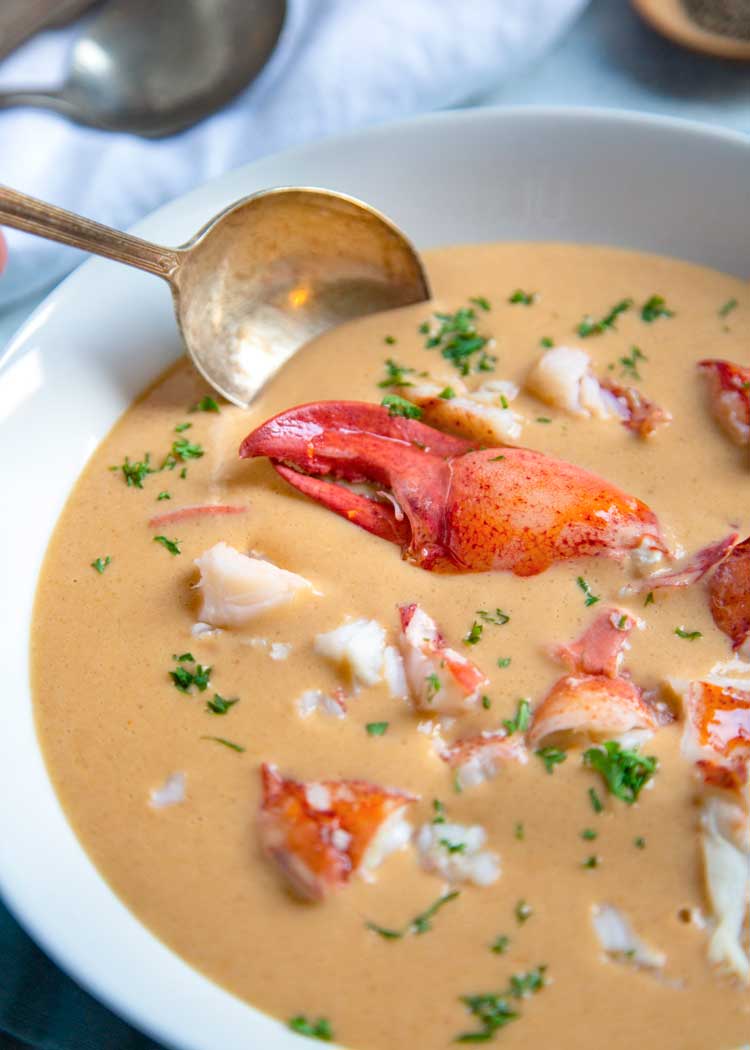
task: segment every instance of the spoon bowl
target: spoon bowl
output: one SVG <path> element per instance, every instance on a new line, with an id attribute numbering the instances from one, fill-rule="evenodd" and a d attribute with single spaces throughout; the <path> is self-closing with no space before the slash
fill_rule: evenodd
<path id="1" fill-rule="evenodd" d="M 0 187 L 0 223 L 99 254 L 156 274 L 170 283 L 177 322 L 189 357 L 211 386 L 229 401 L 246 408 L 267 380 L 300 348 L 318 334 L 345 321 L 376 312 L 427 300 L 431 293 L 419 255 L 404 234 L 384 216 L 358 199 L 324 189 L 291 186 L 266 190 L 243 198 L 219 213 L 190 240 L 178 248 L 162 247 L 114 230 L 5 187 Z"/>

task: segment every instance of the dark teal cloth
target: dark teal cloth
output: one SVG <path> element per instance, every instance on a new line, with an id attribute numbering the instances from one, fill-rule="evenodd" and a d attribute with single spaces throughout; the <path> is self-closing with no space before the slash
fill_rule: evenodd
<path id="1" fill-rule="evenodd" d="M 0 1050 L 164 1050 L 158 1044 L 140 1034 L 101 1005 L 58 969 L 21 929 L 0 900 Z"/>

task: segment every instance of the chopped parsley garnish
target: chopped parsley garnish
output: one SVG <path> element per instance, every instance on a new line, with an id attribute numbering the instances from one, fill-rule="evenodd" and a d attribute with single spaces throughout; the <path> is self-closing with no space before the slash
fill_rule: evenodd
<path id="1" fill-rule="evenodd" d="M 460 895 L 459 891 L 452 891 L 440 897 L 423 912 L 417 915 L 402 928 L 396 929 L 384 927 L 370 921 L 365 922 L 365 926 L 385 939 L 393 940 L 402 938 L 410 934 L 419 935 L 429 932 L 432 928 L 432 920 L 439 910 L 446 904 L 455 899 Z M 440 844 L 445 844 L 443 839 Z"/>
<path id="2" fill-rule="evenodd" d="M 183 467 L 180 473 L 179 477 L 184 480 L 187 476 L 187 468 Z"/>
<path id="3" fill-rule="evenodd" d="M 585 606 L 589 607 L 600 601 L 599 597 L 593 594 L 588 583 L 582 576 L 578 576 L 576 580 L 577 585 L 582 590 L 585 595 Z"/>
<path id="4" fill-rule="evenodd" d="M 525 841 L 525 830 L 523 822 L 516 822 L 514 829 L 514 837 L 519 841 Z"/>
<path id="5" fill-rule="evenodd" d="M 400 416 L 412 419 L 421 419 L 423 412 L 420 407 L 405 399 L 397 395 L 389 394 L 384 397 L 381 402 L 382 406 L 387 408 L 390 416 Z"/>
<path id="6" fill-rule="evenodd" d="M 395 337 L 389 334 L 384 337 L 384 343 L 388 345 L 395 345 L 397 341 Z"/>
<path id="7" fill-rule="evenodd" d="M 205 691 L 208 686 L 212 669 L 210 666 L 205 667 L 195 661 L 191 653 L 186 653 L 173 657 L 178 663 L 177 668 L 169 673 L 176 688 L 183 693 L 189 693 L 194 685 L 201 692 Z M 185 667 L 185 663 L 191 663 L 195 665 L 192 671 Z"/>
<path id="8" fill-rule="evenodd" d="M 489 460 L 489 462 L 493 462 L 502 461 L 506 458 L 504 454 L 501 454 Z"/>
<path id="9" fill-rule="evenodd" d="M 201 739 L 218 743 L 232 750 L 240 753 L 244 753 L 246 749 L 241 745 L 222 737 L 214 736 L 202 736 Z"/>
<path id="10" fill-rule="evenodd" d="M 207 701 L 206 707 L 209 712 L 218 715 L 225 715 L 230 709 L 234 705 L 239 702 L 239 698 L 228 699 L 221 697 L 217 692 L 213 698 Z"/>
<path id="11" fill-rule="evenodd" d="M 91 567 L 99 574 L 103 574 L 106 569 L 111 563 L 112 558 L 108 555 L 104 557 L 98 557 L 91 563 Z"/>
<path id="12" fill-rule="evenodd" d="M 454 389 L 450 386 L 446 386 L 438 395 L 441 399 L 450 400 L 455 398 L 456 396 Z"/>
<path id="13" fill-rule="evenodd" d="M 522 698 L 518 700 L 516 713 L 513 719 L 503 719 L 503 724 L 509 734 L 517 732 L 524 732 L 528 729 L 531 719 L 531 709 L 529 699 Z"/>
<path id="14" fill-rule="evenodd" d="M 641 310 L 641 318 L 645 323 L 650 323 L 661 317 L 665 317 L 670 318 L 674 316 L 674 312 L 666 306 L 666 302 L 663 296 L 657 295 L 652 295 L 643 306 Z"/>
<path id="15" fill-rule="evenodd" d="M 511 657 L 499 657 L 497 660 L 497 666 L 500 668 L 506 668 L 510 665 L 511 661 Z"/>
<path id="16" fill-rule="evenodd" d="M 646 848 L 646 840 L 644 836 L 639 836 L 634 839 L 634 843 L 635 847 L 642 850 Z"/>
<path id="17" fill-rule="evenodd" d="M 447 839 L 443 838 L 439 840 L 439 844 L 451 855 L 465 852 L 466 848 L 466 842 L 454 843 Z"/>
<path id="18" fill-rule="evenodd" d="M 721 318 L 726 318 L 732 311 L 738 307 L 738 302 L 736 298 L 731 298 L 719 309 L 718 314 Z"/>
<path id="19" fill-rule="evenodd" d="M 646 784 L 656 772 L 658 761 L 657 757 L 641 755 L 637 750 L 626 750 L 614 741 L 606 741 L 602 747 L 594 747 L 585 751 L 583 757 L 584 763 L 601 774 L 610 792 L 628 804 L 633 804 Z"/>
<path id="20" fill-rule="evenodd" d="M 481 699 L 481 702 L 483 709 L 488 710 L 491 708 L 491 700 L 489 696 L 483 695 Z"/>
<path id="21" fill-rule="evenodd" d="M 454 772 L 453 784 L 454 792 L 457 794 L 461 794 L 463 791 L 463 787 L 461 782 L 459 769 Z"/>
<path id="22" fill-rule="evenodd" d="M 594 788 L 590 787 L 588 791 L 588 795 L 592 809 L 595 813 L 599 814 L 604 810 L 604 806 L 598 794 Z"/>
<path id="23" fill-rule="evenodd" d="M 329 1042 L 333 1041 L 333 1034 L 330 1022 L 324 1018 L 320 1018 L 315 1021 L 309 1021 L 305 1015 L 298 1015 L 288 1020 L 288 1027 L 296 1033 L 302 1035 L 322 1041 Z"/>
<path id="24" fill-rule="evenodd" d="M 371 722 L 366 724 L 366 732 L 371 736 L 381 736 L 385 734 L 389 726 L 389 721 L 381 721 L 379 722 Z"/>
<path id="25" fill-rule="evenodd" d="M 594 869 L 599 866 L 600 860 L 597 855 L 591 855 L 582 863 L 582 867 L 586 869 Z"/>
<path id="26" fill-rule="evenodd" d="M 540 340 L 540 346 L 547 348 L 551 348 L 555 345 L 554 340 L 550 337 L 542 337 Z"/>
<path id="27" fill-rule="evenodd" d="M 461 375 L 469 375 L 473 365 L 476 371 L 493 371 L 496 359 L 485 351 L 489 338 L 479 334 L 476 325 L 476 310 L 472 307 L 461 307 L 452 314 L 446 313 L 435 313 L 434 318 L 439 324 L 433 328 L 428 321 L 421 325 L 419 331 L 426 336 L 425 347 L 429 349 L 438 348 L 445 359 L 451 363 Z"/>
<path id="28" fill-rule="evenodd" d="M 175 556 L 181 553 L 179 544 L 183 541 L 175 540 L 170 540 L 166 537 L 162 535 L 158 535 L 153 537 L 154 542 L 158 542 L 168 550 L 171 555 Z"/>
<path id="29" fill-rule="evenodd" d="M 426 701 L 430 703 L 441 689 L 441 683 L 437 674 L 434 672 L 427 676 L 425 680 L 427 684 L 427 692 Z"/>
<path id="30" fill-rule="evenodd" d="M 500 395 L 500 401 L 502 409 L 507 410 L 509 407 L 509 403 L 505 395 Z"/>
<path id="31" fill-rule="evenodd" d="M 686 640 L 694 641 L 702 637 L 702 632 L 696 630 L 692 631 L 688 631 L 682 626 L 675 628 L 674 634 L 679 637 Z"/>
<path id="32" fill-rule="evenodd" d="M 585 840 L 590 841 L 595 840 L 598 836 L 598 832 L 591 828 L 585 828 L 581 833 L 581 838 Z"/>
<path id="33" fill-rule="evenodd" d="M 147 475 L 157 472 L 150 464 L 150 453 L 146 452 L 142 460 L 131 463 L 130 458 L 126 456 L 124 461 L 120 468 L 127 486 L 134 487 L 142 489 L 144 480 Z"/>
<path id="34" fill-rule="evenodd" d="M 616 630 L 623 631 L 627 629 L 628 621 L 628 615 L 624 612 L 617 620 L 613 625 Z"/>
<path id="35" fill-rule="evenodd" d="M 543 761 L 547 774 L 553 774 L 556 765 L 563 763 L 567 758 L 566 752 L 554 747 L 548 746 L 536 750 L 535 754 Z"/>
<path id="36" fill-rule="evenodd" d="M 510 616 L 502 611 L 501 609 L 497 608 L 493 613 L 486 610 L 477 610 L 476 616 L 479 616 L 484 623 L 501 626 L 507 624 L 510 620 Z"/>
<path id="37" fill-rule="evenodd" d="M 468 298 L 470 302 L 486 312 L 491 311 L 491 305 L 488 299 L 483 296 L 475 296 Z"/>
<path id="38" fill-rule="evenodd" d="M 649 591 L 644 601 L 644 607 L 654 603 L 655 600 L 653 591 Z"/>
<path id="39" fill-rule="evenodd" d="M 642 377 L 638 371 L 638 362 L 649 360 L 637 346 L 632 346 L 630 354 L 619 358 L 619 362 L 622 367 L 622 374 L 639 381 Z"/>
<path id="40" fill-rule="evenodd" d="M 174 441 L 171 450 L 172 455 L 183 462 L 188 460 L 201 458 L 204 454 L 204 450 L 201 445 L 192 443 L 187 439 L 182 438 Z"/>
<path id="41" fill-rule="evenodd" d="M 408 386 L 413 385 L 405 378 L 409 374 L 413 374 L 415 370 L 409 367 L 400 365 L 391 358 L 387 358 L 385 364 L 386 374 L 385 378 L 378 383 L 379 388 L 387 388 L 393 386 Z"/>
<path id="42" fill-rule="evenodd" d="M 490 947 L 491 951 L 496 954 L 505 954 L 510 944 L 510 938 L 506 935 L 499 935 Z"/>
<path id="43" fill-rule="evenodd" d="M 517 289 L 508 297 L 508 302 L 512 304 L 521 304 L 529 306 L 535 302 L 537 297 L 536 293 L 526 292 L 521 289 Z"/>
<path id="44" fill-rule="evenodd" d="M 633 304 L 632 299 L 623 299 L 619 303 L 615 304 L 607 314 L 598 321 L 594 320 L 591 315 L 586 315 L 576 329 L 578 335 L 584 338 L 604 333 L 608 330 L 615 330 L 618 316 L 631 308 Z"/>
<path id="45" fill-rule="evenodd" d="M 443 804 L 440 800 L 436 799 L 433 802 L 433 811 L 435 815 L 432 821 L 433 824 L 440 824 L 445 823 L 445 808 Z"/>
<path id="46" fill-rule="evenodd" d="M 482 622 L 474 621 L 470 630 L 463 640 L 466 645 L 475 645 L 481 640 L 483 628 Z"/>
<path id="47" fill-rule="evenodd" d="M 514 914 L 518 923 L 521 925 L 525 923 L 533 914 L 533 909 L 523 898 L 517 902 L 514 910 Z"/>
<path id="48" fill-rule="evenodd" d="M 220 409 L 218 403 L 210 396 L 206 395 L 199 401 L 189 409 L 190 413 L 199 411 L 208 412 L 219 413 Z"/>
<path id="49" fill-rule="evenodd" d="M 192 423 L 188 422 L 184 422 L 176 425 L 174 429 L 176 433 L 181 433 L 192 427 Z"/>
<path id="50" fill-rule="evenodd" d="M 157 495 L 156 500 L 158 501 L 162 501 L 171 499 L 171 494 L 167 491 L 162 491 Z"/>
<path id="51" fill-rule="evenodd" d="M 545 966 L 540 966 L 526 973 L 522 973 L 511 976 L 507 990 L 497 994 L 462 995 L 461 1000 L 479 1024 L 479 1028 L 474 1031 L 459 1034 L 454 1040 L 459 1043 L 477 1043 L 491 1041 L 496 1033 L 521 1015 L 510 1001 L 527 998 L 540 991 L 545 985 Z"/>
<path id="52" fill-rule="evenodd" d="M 552 424 L 552 419 L 548 417 L 537 417 L 535 422 L 542 424 Z"/>

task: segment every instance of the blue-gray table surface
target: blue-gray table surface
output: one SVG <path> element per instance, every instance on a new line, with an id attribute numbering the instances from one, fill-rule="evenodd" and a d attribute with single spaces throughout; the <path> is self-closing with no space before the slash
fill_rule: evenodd
<path id="1" fill-rule="evenodd" d="M 750 132 L 750 65 L 722 62 L 685 51 L 658 37 L 638 19 L 625 0 L 595 0 L 565 38 L 541 62 L 488 93 L 471 100 L 471 105 L 505 105 L 550 104 L 623 108 L 682 117 Z M 138 1034 L 107 1011 L 55 968 L 23 933 L 0 903 L 0 1050 L 25 1050 L 31 1046 L 40 1050 L 159 1050 L 155 1043 Z M 1 348 L 41 299 L 37 297 L 0 312 L 0 344 Z"/>

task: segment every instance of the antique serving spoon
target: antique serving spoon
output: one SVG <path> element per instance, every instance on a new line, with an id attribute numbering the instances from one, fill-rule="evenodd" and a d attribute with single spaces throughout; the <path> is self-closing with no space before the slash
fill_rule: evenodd
<path id="1" fill-rule="evenodd" d="M 0 223 L 119 261 L 162 277 L 171 287 L 176 318 L 188 353 L 198 370 L 219 393 L 240 407 L 247 407 L 262 386 L 292 354 L 316 335 L 351 318 L 423 301 L 431 294 L 419 256 L 404 234 L 379 212 L 350 196 L 323 189 L 292 187 L 269 189 L 241 199 L 216 215 L 191 240 L 176 248 L 162 247 L 105 226 L 0 185 Z"/>
<path id="2" fill-rule="evenodd" d="M 192 125 L 229 101 L 256 77 L 274 49 L 284 21 L 286 0 L 109 0 L 95 15 L 74 45 L 66 81 L 60 88 L 44 91 L 18 89 L 0 93 L 0 109 L 21 106 L 31 106 L 54 110 L 74 121 L 105 130 L 131 132 L 148 137 L 167 136 Z"/>

